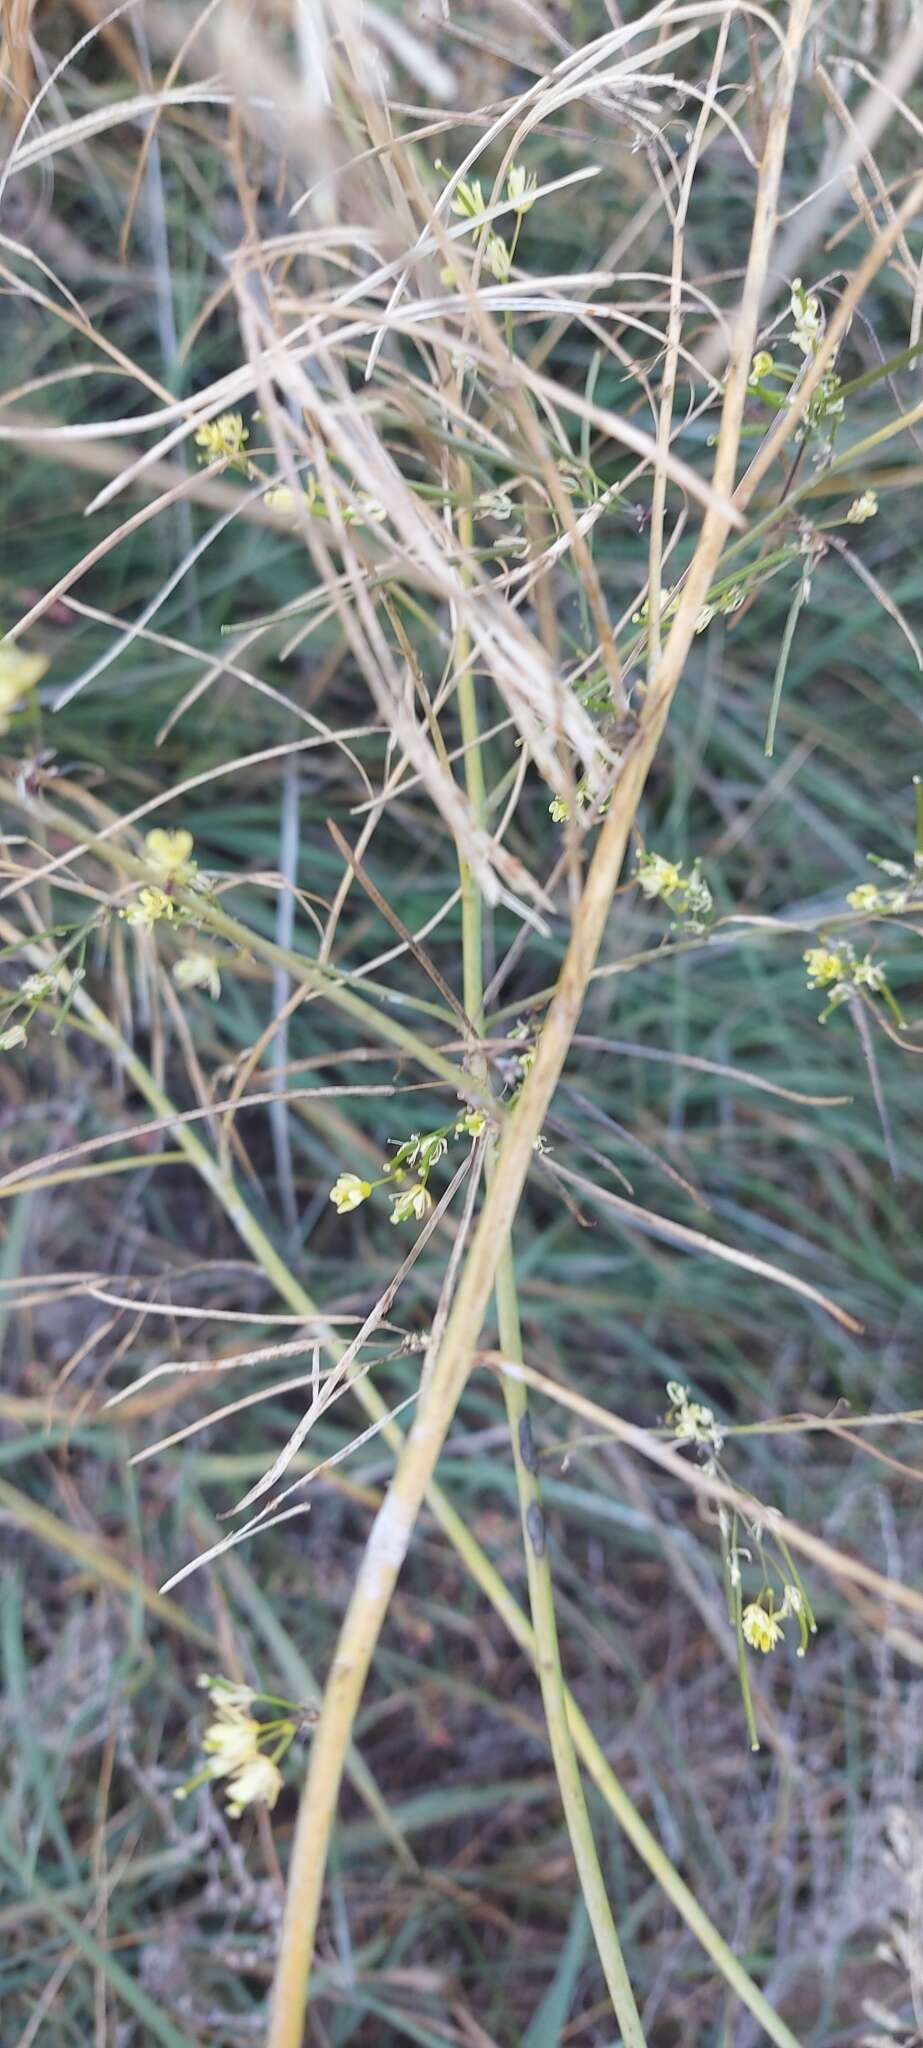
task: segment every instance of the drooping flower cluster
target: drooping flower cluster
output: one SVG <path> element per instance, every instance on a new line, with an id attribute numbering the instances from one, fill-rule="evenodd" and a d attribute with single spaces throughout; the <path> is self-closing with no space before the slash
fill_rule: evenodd
<path id="1" fill-rule="evenodd" d="M 814 1627 L 801 1586 L 783 1579 L 781 1604 L 777 1605 L 773 1591 L 770 1586 L 764 1586 L 758 1599 L 747 1604 L 741 1613 L 741 1626 L 744 1639 L 749 1647 L 764 1655 L 769 1654 L 784 1637 L 783 1623 L 791 1614 L 798 1619 L 801 1633 L 801 1642 L 795 1654 L 802 1657 L 806 1651 L 809 1629 Z"/>
<path id="2" fill-rule="evenodd" d="M 809 988 L 823 990 L 827 999 L 819 1021 L 849 999 L 863 994 L 881 997 L 900 1029 L 905 1021 L 891 989 L 884 963 L 873 961 L 869 953 L 859 956 L 851 943 L 839 937 L 832 943 L 822 942 L 803 953 Z M 861 882 L 847 892 L 846 902 L 860 917 L 903 916 L 923 909 L 923 777 L 913 776 L 916 813 L 916 841 L 911 865 L 870 853 L 867 859 L 889 883 Z"/>
<path id="3" fill-rule="evenodd" d="M 918 911 L 923 903 L 923 778 L 917 776 L 913 778 L 917 817 L 916 845 L 911 866 L 873 854 L 868 855 L 870 863 L 883 875 L 889 878 L 892 886 L 887 888 L 873 883 L 862 883 L 849 892 L 846 899 L 851 908 L 863 914 L 889 913 L 899 915 L 913 909 Z"/>
<path id="4" fill-rule="evenodd" d="M 450 201 L 451 211 L 458 217 L 467 221 L 478 231 L 478 251 L 491 275 L 500 283 L 505 283 L 510 277 L 523 217 L 533 205 L 537 186 L 537 177 L 520 164 L 513 163 L 507 174 L 505 199 L 516 216 L 516 227 L 511 244 L 485 220 L 486 206 L 482 184 L 479 179 L 460 179 L 454 187 Z M 446 166 L 437 160 L 436 168 L 446 175 Z M 444 281 L 452 282 L 452 274 L 449 270 L 444 276 Z"/>
<path id="5" fill-rule="evenodd" d="M 228 1816 L 239 1819 L 247 1805 L 264 1804 L 270 1811 L 275 1805 L 284 1781 L 278 1765 L 298 1731 L 312 1717 L 292 1702 L 275 1698 L 217 1676 L 202 1674 L 197 1683 L 208 1692 L 212 1716 L 201 1741 L 207 1762 L 193 1777 L 175 1791 L 174 1797 L 180 1801 L 205 1782 L 224 1779 Z M 283 1715 L 260 1721 L 251 1710 L 258 1702 L 285 1709 Z"/>
<path id="6" fill-rule="evenodd" d="M 759 1749 L 752 1696 L 744 1653 L 745 1647 L 765 1656 L 784 1639 L 783 1623 L 791 1616 L 797 1619 L 801 1639 L 796 1654 L 803 1657 L 810 1634 L 816 1633 L 816 1625 L 803 1582 L 773 1514 L 762 1510 L 728 1509 L 722 1500 L 717 1509 L 729 1618 L 737 1633 L 740 1650 L 738 1665 L 745 1715 L 753 1749 Z M 666 1384 L 670 1406 L 665 1419 L 678 1447 L 690 1447 L 706 1475 L 728 1483 L 731 1477 L 721 1459 L 726 1435 L 709 1406 L 692 1398 L 687 1387 L 673 1379 Z M 757 1558 L 763 1580 L 754 1598 L 744 1599 L 744 1576 Z"/>
<path id="7" fill-rule="evenodd" d="M 646 900 L 662 900 L 675 914 L 674 924 L 692 935 L 706 932 L 714 914 L 712 891 L 701 875 L 698 859 L 686 874 L 682 864 L 670 861 L 663 856 L 652 852 L 638 853 L 634 875 Z"/>
<path id="8" fill-rule="evenodd" d="M 870 954 L 859 957 L 850 942 L 842 940 L 834 947 L 823 945 L 807 949 L 803 955 L 806 967 L 808 987 L 813 990 L 823 990 L 827 999 L 819 1016 L 819 1021 L 824 1022 L 833 1011 L 861 991 L 882 996 L 900 1027 L 904 1021 L 888 984 L 885 966 L 873 961 Z"/>

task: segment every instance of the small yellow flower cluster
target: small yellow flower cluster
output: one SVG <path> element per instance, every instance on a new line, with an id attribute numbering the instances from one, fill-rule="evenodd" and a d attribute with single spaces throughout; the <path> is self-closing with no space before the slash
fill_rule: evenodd
<path id="1" fill-rule="evenodd" d="M 548 805 L 549 814 L 555 823 L 565 822 L 571 815 L 570 806 L 568 800 L 556 794 Z M 586 808 L 592 802 L 587 782 L 583 778 L 576 786 L 575 796 L 578 810 Z"/>
<path id="2" fill-rule="evenodd" d="M 466 1136 L 476 1139 L 482 1137 L 487 1127 L 487 1117 L 484 1111 L 469 1107 L 461 1114 L 454 1127 L 454 1136 Z"/>
<path id="3" fill-rule="evenodd" d="M 816 1623 L 797 1568 L 772 1512 L 761 1509 L 751 1515 L 744 1504 L 731 1510 L 719 1499 L 716 1510 L 730 1623 L 737 1629 L 739 1653 L 738 1667 L 744 1711 L 753 1750 L 760 1749 L 751 1688 L 742 1646 L 767 1655 L 784 1637 L 783 1624 L 790 1615 L 796 1616 L 801 1637 L 797 1655 L 804 1656 L 810 1634 L 816 1633 Z M 679 1447 L 693 1447 L 697 1461 L 707 1475 L 726 1486 L 730 1477 L 723 1461 L 724 1433 L 709 1405 L 693 1400 L 686 1385 L 677 1380 L 669 1380 L 666 1389 L 670 1405 L 665 1419 Z M 744 1600 L 743 1589 L 744 1572 L 758 1556 L 763 1573 L 763 1585 L 757 1597 Z M 770 1586 L 770 1577 L 782 1585 L 781 1603 Z"/>
<path id="4" fill-rule="evenodd" d="M 691 934 L 698 934 L 706 931 L 713 915 L 714 907 L 711 890 L 701 875 L 697 859 L 688 873 L 684 873 L 682 863 L 675 863 L 658 854 L 645 852 L 637 855 L 635 877 L 645 898 L 652 901 L 660 898 L 676 915 L 675 923 Z"/>
<path id="5" fill-rule="evenodd" d="M 145 840 L 146 863 L 155 880 L 139 889 L 137 896 L 120 910 L 120 916 L 133 928 L 150 931 L 159 922 L 194 922 L 192 913 L 176 901 L 175 890 L 201 888 L 198 878 L 197 863 L 191 858 L 194 842 L 192 834 L 186 829 L 171 830 L 156 828 L 147 833 Z M 209 985 L 213 993 L 220 992 L 220 982 L 215 986 L 217 975 L 212 963 L 197 983 L 184 977 L 191 971 L 175 975 L 179 986 Z"/>
<path id="6" fill-rule="evenodd" d="M 119 914 L 130 927 L 151 931 L 155 924 L 162 920 L 170 922 L 174 921 L 177 906 L 173 898 L 158 886 L 143 886 L 133 901 L 121 909 Z"/>
<path id="7" fill-rule="evenodd" d="M 810 437 L 815 443 L 815 461 L 822 461 L 831 451 L 834 437 L 844 416 L 845 402 L 841 378 L 836 371 L 828 368 L 823 374 L 810 399 L 802 422 L 796 426 L 793 438 L 797 446 Z M 747 387 L 766 407 L 779 415 L 787 403 L 786 391 L 798 382 L 804 365 L 790 366 L 778 361 L 764 348 L 753 357 Z M 799 277 L 791 285 L 789 305 L 794 324 L 786 337 L 809 362 L 816 357 L 824 329 L 823 307 L 818 295 L 805 289 Z M 769 388 L 765 381 L 771 375 L 777 382 Z M 860 518 L 873 515 L 869 512 L 856 515 Z"/>
<path id="8" fill-rule="evenodd" d="M 803 956 L 807 969 L 808 986 L 813 989 L 826 987 L 843 979 L 848 975 L 848 966 L 845 950 L 835 950 L 824 947 L 819 947 L 806 950 Z"/>
<path id="9" fill-rule="evenodd" d="M 506 198 L 516 216 L 516 228 L 512 246 L 484 220 L 486 205 L 480 179 L 460 179 L 454 189 L 450 202 L 451 212 L 481 229 L 478 246 L 486 266 L 498 282 L 505 283 L 509 279 L 522 220 L 533 204 L 537 187 L 537 177 L 515 162 L 508 171 L 506 185 Z M 453 274 L 449 271 L 444 274 L 444 281 L 451 283 Z M 445 166 L 437 160 L 437 168 L 445 174 Z"/>
<path id="10" fill-rule="evenodd" d="M 809 1633 L 816 1633 L 816 1624 L 808 1606 L 802 1587 L 789 1581 L 784 1581 L 782 1603 L 777 1608 L 772 1590 L 765 1587 L 758 1600 L 748 1603 L 743 1609 L 741 1616 L 741 1628 L 744 1639 L 748 1646 L 764 1655 L 769 1654 L 784 1637 L 783 1623 L 792 1615 L 799 1623 L 801 1642 L 796 1652 L 797 1656 L 804 1656 Z"/>
<path id="11" fill-rule="evenodd" d="M 382 1175 L 372 1182 L 351 1171 L 343 1171 L 332 1185 L 329 1198 L 339 1214 L 348 1214 L 363 1204 L 377 1188 L 390 1184 L 393 1191 L 390 1221 L 395 1225 L 412 1220 L 423 1221 L 431 1209 L 433 1199 L 427 1185 L 433 1168 L 445 1154 L 451 1138 L 481 1139 L 487 1127 L 487 1115 L 482 1111 L 470 1107 L 461 1113 L 455 1122 L 425 1134 L 413 1133 L 410 1139 L 398 1147 L 392 1159 L 385 1163 Z M 413 1178 L 407 1186 L 394 1185 L 407 1180 L 412 1172 Z"/>
<path id="12" fill-rule="evenodd" d="M 741 1621 L 744 1638 L 749 1646 L 763 1654 L 768 1654 L 784 1636 L 784 1631 L 772 1606 L 772 1597 L 770 1593 L 768 1607 L 759 1602 L 751 1602 L 744 1608 Z"/>
<path id="13" fill-rule="evenodd" d="M 256 1701 L 268 1697 L 222 1678 L 202 1674 L 198 1684 L 208 1692 L 213 1716 L 205 1731 L 202 1744 L 207 1760 L 203 1769 L 173 1794 L 177 1801 L 186 1798 L 191 1790 L 208 1781 L 226 1779 L 227 1811 L 231 1818 L 239 1818 L 247 1805 L 263 1804 L 271 1810 L 275 1806 L 283 1781 L 278 1761 L 288 1748 L 296 1732 L 296 1722 L 288 1716 L 260 1722 L 251 1711 Z M 292 1706 L 289 1702 L 273 1701 L 274 1705 Z M 264 1752 L 268 1743 L 271 1753 Z"/>
<path id="14" fill-rule="evenodd" d="M 42 678 L 48 667 L 48 658 L 38 654 L 28 654 L 13 643 L 6 641 L 0 643 L 0 736 L 8 732 L 11 714 L 21 707 L 26 698 Z"/>
<path id="15" fill-rule="evenodd" d="M 863 914 L 869 914 L 881 911 L 888 907 L 888 897 L 876 884 L 866 883 L 858 886 L 847 894 L 846 900 L 850 907 Z"/>
<path id="16" fill-rule="evenodd" d="M 202 424 L 195 433 L 195 442 L 201 452 L 199 458 L 202 463 L 223 460 L 241 468 L 247 468 L 246 444 L 249 440 L 249 429 L 245 427 L 241 413 L 229 412 Z"/>
<path id="17" fill-rule="evenodd" d="M 850 943 L 843 941 L 835 949 L 823 945 L 806 950 L 803 955 L 809 988 L 829 991 L 828 999 L 818 1021 L 824 1022 L 830 1013 L 860 990 L 867 989 L 871 995 L 882 995 L 900 1025 L 904 1023 L 889 987 L 884 966 L 873 962 L 869 954 L 859 957 Z"/>
<path id="18" fill-rule="evenodd" d="M 723 1434 L 710 1407 L 691 1399 L 687 1388 L 680 1382 L 673 1380 L 667 1382 L 666 1390 L 671 1405 L 667 1417 L 667 1423 L 679 1441 L 709 1446 L 717 1453 L 723 1446 Z"/>

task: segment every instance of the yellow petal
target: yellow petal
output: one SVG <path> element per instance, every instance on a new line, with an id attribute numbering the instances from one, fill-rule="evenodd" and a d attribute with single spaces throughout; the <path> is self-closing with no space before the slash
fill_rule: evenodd
<path id="1" fill-rule="evenodd" d="M 8 710 L 37 685 L 48 668 L 48 658 L 39 654 L 31 654 L 10 642 L 0 642 L 0 710 Z"/>
<path id="2" fill-rule="evenodd" d="M 145 843 L 148 855 L 153 865 L 169 874 L 175 874 L 184 866 L 192 852 L 194 843 L 193 836 L 187 829 L 168 830 L 161 828 L 156 828 L 147 833 Z"/>

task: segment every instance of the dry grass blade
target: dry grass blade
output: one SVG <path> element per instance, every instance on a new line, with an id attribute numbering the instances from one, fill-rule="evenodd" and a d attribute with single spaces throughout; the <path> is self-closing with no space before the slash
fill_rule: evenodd
<path id="1" fill-rule="evenodd" d="M 711 1256 L 786 1288 L 818 1306 L 844 1329 L 860 1333 L 863 1326 L 817 1287 L 782 1268 L 642 1207 L 589 1180 L 572 1169 L 554 1163 L 550 1169 L 554 1176 L 575 1188 L 589 1199 L 624 1218 L 633 1227 L 661 1241 L 693 1254 Z"/>

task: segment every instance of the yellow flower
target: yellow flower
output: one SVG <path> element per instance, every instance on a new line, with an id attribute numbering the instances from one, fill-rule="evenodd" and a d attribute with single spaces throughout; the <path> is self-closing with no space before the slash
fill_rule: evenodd
<path id="1" fill-rule="evenodd" d="M 774 368 L 774 360 L 770 352 L 761 349 L 754 355 L 751 367 L 750 384 L 756 383 L 771 373 Z"/>
<path id="2" fill-rule="evenodd" d="M 870 955 L 866 954 L 863 958 L 854 962 L 852 969 L 853 985 L 867 987 L 874 993 L 880 993 L 885 986 L 886 978 L 884 967 L 873 962 Z"/>
<path id="3" fill-rule="evenodd" d="M 346 1214 L 360 1206 L 372 1193 L 372 1184 L 349 1171 L 339 1175 L 331 1190 L 329 1199 L 334 1203 L 338 1214 Z"/>
<path id="4" fill-rule="evenodd" d="M 484 255 L 484 259 L 489 270 L 498 282 L 507 282 L 510 276 L 512 260 L 510 251 L 502 236 L 493 232 L 488 235 Z"/>
<path id="5" fill-rule="evenodd" d="M 224 1716 L 235 1715 L 250 1707 L 257 1696 L 253 1688 L 245 1684 L 239 1684 L 220 1675 L 200 1673 L 197 1679 L 198 1688 L 208 1691 L 216 1712 Z"/>
<path id="6" fill-rule="evenodd" d="M 232 1776 L 258 1756 L 259 1722 L 241 1711 L 229 1708 L 207 1727 L 203 1739 L 203 1749 L 210 1755 L 209 1774 L 213 1777 Z"/>
<path id="7" fill-rule="evenodd" d="M 866 913 L 878 911 L 886 907 L 886 898 L 876 884 L 865 883 L 848 892 L 846 902 L 855 910 Z"/>
<path id="8" fill-rule="evenodd" d="M 828 986 L 843 979 L 848 976 L 850 964 L 844 953 L 823 947 L 808 949 L 802 956 L 807 968 L 808 985 L 815 988 Z"/>
<path id="9" fill-rule="evenodd" d="M 475 1138 L 480 1137 L 486 1128 L 487 1118 L 484 1111 L 474 1108 L 468 1108 L 459 1118 L 455 1125 L 455 1135 L 462 1136 L 466 1135 Z"/>
<path id="10" fill-rule="evenodd" d="M 467 180 L 461 179 L 455 188 L 450 202 L 451 210 L 455 215 L 473 220 L 481 218 L 484 212 L 484 201 L 482 187 L 479 180 Z"/>
<path id="11" fill-rule="evenodd" d="M 162 828 L 156 828 L 146 833 L 145 842 L 148 864 L 161 880 L 175 883 L 181 886 L 191 881 L 196 871 L 196 863 L 190 859 L 194 843 L 193 835 L 186 829 L 169 830 Z"/>
<path id="12" fill-rule="evenodd" d="M 174 900 L 158 887 L 149 886 L 141 889 L 136 900 L 122 909 L 119 914 L 130 926 L 150 930 L 159 919 L 170 921 L 175 917 L 176 906 Z"/>
<path id="13" fill-rule="evenodd" d="M 173 979 L 177 987 L 182 990 L 204 988 L 213 1000 L 218 1000 L 221 993 L 221 982 L 218 967 L 213 957 L 203 952 L 193 952 L 180 956 L 173 968 Z"/>
<path id="14" fill-rule="evenodd" d="M 878 507 L 877 493 L 872 489 L 868 489 L 853 500 L 848 509 L 846 517 L 848 523 L 857 524 L 863 523 L 877 515 Z"/>
<path id="15" fill-rule="evenodd" d="M 742 1617 L 742 1630 L 745 1640 L 750 1647 L 764 1654 L 771 1652 L 779 1641 L 783 1639 L 784 1632 L 776 1615 L 759 1602 L 752 1602 L 744 1609 Z"/>
<path id="16" fill-rule="evenodd" d="M 537 177 L 535 173 L 527 173 L 524 166 L 520 164 L 513 164 L 509 170 L 507 178 L 507 196 L 519 215 L 526 213 L 532 206 L 537 185 Z"/>
<path id="17" fill-rule="evenodd" d="M 8 731 L 9 715 L 38 683 L 48 668 L 48 658 L 38 654 L 29 654 L 12 643 L 4 641 L 0 643 L 0 734 Z"/>
<path id="18" fill-rule="evenodd" d="M 432 1198 L 423 1182 L 418 1182 L 406 1190 L 396 1195 L 390 1219 L 393 1225 L 415 1218 L 422 1221 L 432 1206 Z"/>
<path id="19" fill-rule="evenodd" d="M 655 853 L 647 853 L 639 857 L 636 870 L 636 878 L 645 897 L 649 899 L 661 897 L 666 901 L 682 886 L 683 880 L 680 866 Z"/>
<path id="20" fill-rule="evenodd" d="M 270 509 L 282 515 L 294 515 L 296 501 L 294 493 L 289 486 L 282 484 L 271 488 L 265 492 L 263 502 Z"/>
<path id="21" fill-rule="evenodd" d="M 275 1763 L 267 1756 L 255 1754 L 228 1784 L 227 1812 L 231 1818 L 239 1818 L 245 1806 L 255 1803 L 264 1803 L 270 1811 L 275 1805 L 283 1783 L 282 1775 Z"/>
<path id="22" fill-rule="evenodd" d="M 195 443 L 203 451 L 199 460 L 210 461 L 222 459 L 241 465 L 246 463 L 246 444 L 249 439 L 249 430 L 245 427 L 241 414 L 228 412 L 220 415 L 215 419 L 202 424 L 195 433 Z"/>

